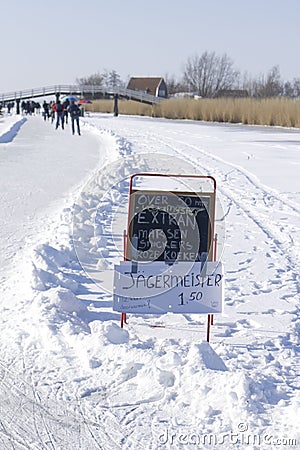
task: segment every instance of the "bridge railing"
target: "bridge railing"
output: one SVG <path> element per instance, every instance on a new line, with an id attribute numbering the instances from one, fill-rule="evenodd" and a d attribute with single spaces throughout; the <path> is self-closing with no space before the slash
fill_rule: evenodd
<path id="1" fill-rule="evenodd" d="M 53 85 L 51 86 L 41 87 L 37 88 L 24 90 L 14 91 L 6 93 L 0 94 L 0 100 L 3 101 L 14 100 L 42 96 L 50 95 L 54 95 L 57 93 L 62 94 L 67 93 L 65 94 L 72 93 L 81 93 L 82 89 L 77 85 Z"/>
<path id="2" fill-rule="evenodd" d="M 129 99 L 138 100 L 150 103 L 157 103 L 164 99 L 161 97 L 154 96 L 143 91 L 132 90 L 124 88 L 118 87 L 120 88 L 114 88 L 114 94 L 118 94 L 119 96 L 128 98 Z"/>
<path id="3" fill-rule="evenodd" d="M 91 85 L 56 85 L 52 86 L 49 86 L 17 91 L 14 91 L 0 94 L 0 102 L 19 100 L 59 94 L 65 95 L 70 94 L 76 94 L 82 96 L 87 93 L 94 95 L 101 93 L 104 95 L 116 95 L 137 101 L 152 103 L 159 103 L 163 98 L 152 95 L 142 91 L 132 90 L 120 87 L 107 87 Z"/>

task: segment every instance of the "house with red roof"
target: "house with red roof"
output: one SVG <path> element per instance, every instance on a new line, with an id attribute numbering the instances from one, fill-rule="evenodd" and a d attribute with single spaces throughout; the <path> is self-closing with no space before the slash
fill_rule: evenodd
<path id="1" fill-rule="evenodd" d="M 127 89 L 141 91 L 145 93 L 150 94 L 154 96 L 166 98 L 168 97 L 167 87 L 165 82 L 162 77 L 131 77 L 128 84 Z"/>

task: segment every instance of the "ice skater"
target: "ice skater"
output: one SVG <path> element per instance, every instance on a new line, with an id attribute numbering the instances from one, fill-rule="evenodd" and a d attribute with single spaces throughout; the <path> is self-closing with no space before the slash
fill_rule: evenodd
<path id="1" fill-rule="evenodd" d="M 75 123 L 76 121 L 78 135 L 81 135 L 80 131 L 79 118 L 81 114 L 81 111 L 77 104 L 76 106 L 75 101 L 71 101 L 71 103 L 68 109 L 71 119 L 72 133 L 74 136 L 75 132 Z"/>
<path id="2" fill-rule="evenodd" d="M 55 105 L 54 109 L 56 113 L 57 117 L 56 125 L 56 129 L 58 128 L 60 123 L 63 130 L 64 128 L 64 108 L 60 101 L 59 99 Z"/>

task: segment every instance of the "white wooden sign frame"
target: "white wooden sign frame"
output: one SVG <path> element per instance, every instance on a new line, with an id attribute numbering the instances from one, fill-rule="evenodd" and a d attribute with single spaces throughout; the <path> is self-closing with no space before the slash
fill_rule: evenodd
<path id="1" fill-rule="evenodd" d="M 115 266 L 114 279 L 113 309 L 120 312 L 146 314 L 182 313 L 195 314 L 208 314 L 223 313 L 223 269 L 221 263 L 213 262 L 207 262 L 204 266 L 201 262 L 189 263 L 179 262 L 169 266 L 162 262 L 139 263 L 135 266 L 129 261 L 124 261 Z"/>

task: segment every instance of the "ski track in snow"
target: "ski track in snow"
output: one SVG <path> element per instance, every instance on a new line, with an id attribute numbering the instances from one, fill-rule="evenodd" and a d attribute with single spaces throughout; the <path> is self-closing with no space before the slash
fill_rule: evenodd
<path id="1" fill-rule="evenodd" d="M 85 119 L 86 129 L 99 138 L 101 145 L 111 150 L 111 165 L 116 171 L 121 181 L 110 190 L 113 179 L 107 170 L 97 171 L 79 195 L 74 208 L 65 208 L 60 217 L 60 225 L 54 222 L 56 236 L 34 248 L 28 259 L 28 272 L 31 288 L 25 282 L 22 300 L 15 298 L 13 303 L 24 320 L 7 335 L 14 343 L 3 342 L 7 362 L 2 364 L 2 389 L 10 402 L 5 408 L 12 414 L 0 423 L 0 436 L 7 448 L 52 448 L 155 449 L 181 448 L 179 434 L 216 434 L 236 432 L 239 424 L 244 423 L 252 433 L 294 437 L 296 433 L 294 417 L 300 404 L 298 303 L 299 297 L 299 204 L 265 185 L 242 167 L 210 153 L 202 144 L 202 129 L 192 133 L 175 132 L 172 125 L 130 119 L 117 122 L 103 117 L 89 124 L 89 119 Z M 145 151 L 171 155 L 188 162 L 198 171 L 215 176 L 223 209 L 218 218 L 221 225 L 226 221 L 226 238 L 224 248 L 220 245 L 220 256 L 225 264 L 226 273 L 225 315 L 215 318 L 210 345 L 205 342 L 205 318 L 192 316 L 130 316 L 128 325 L 123 331 L 119 328 L 117 314 L 111 312 L 111 295 L 101 289 L 101 283 L 93 284 L 88 275 L 96 267 L 99 254 L 110 264 L 121 256 L 115 249 L 116 241 L 121 249 L 122 223 L 115 229 L 116 217 L 126 224 L 125 215 L 119 204 L 127 206 L 128 184 L 125 178 L 137 170 L 153 170 L 154 165 L 139 167 L 142 160 L 134 156 Z M 80 257 L 87 258 L 87 267 L 80 267 L 70 238 L 70 222 L 73 215 L 73 240 Z M 127 168 L 112 165 L 117 156 L 127 159 Z M 8 306 L 2 317 L 3 325 L 10 323 L 10 311 Z M 170 442 L 162 443 L 166 430 L 173 435 L 174 445 Z M 227 449 L 246 448 L 226 442 Z M 16 416 L 21 428 L 11 425 Z M 10 388 L 18 383 L 18 396 Z M 224 448 L 216 443 L 208 447 L 213 449 Z M 150 328 L 154 323 L 165 328 Z M 192 443 L 182 448 L 196 448 Z M 264 448 L 253 444 L 250 449 Z"/>
<path id="2" fill-rule="evenodd" d="M 294 218 L 294 222 L 299 219 L 300 213 L 300 207 L 289 201 L 287 199 L 283 200 L 280 196 L 257 181 L 254 181 L 252 177 L 245 171 L 230 164 L 219 158 L 214 157 L 194 146 L 191 147 L 203 155 L 201 164 L 198 156 L 197 165 L 201 171 L 207 170 L 210 175 L 214 174 L 217 178 L 221 180 L 220 184 L 219 191 L 227 200 L 230 209 L 234 205 L 239 211 L 243 211 L 245 217 L 249 218 L 253 222 L 247 230 L 253 230 L 253 225 L 258 227 L 266 236 L 268 240 L 268 248 L 278 248 L 275 252 L 287 259 L 288 268 L 292 273 L 295 283 L 295 293 L 300 292 L 300 277 L 299 279 L 300 267 L 298 256 L 300 249 L 300 240 L 295 242 L 292 237 L 299 232 L 295 224 L 281 222 L 286 219 L 286 217 L 274 220 L 270 215 L 269 209 L 271 208 L 277 212 L 282 210 L 282 213 Z M 233 170 L 220 170 L 220 163 L 217 169 L 212 167 L 209 163 L 209 161 L 221 163 L 221 165 L 229 168 L 233 167 Z M 169 144 L 171 148 L 183 156 L 183 153 L 176 149 L 175 145 Z M 230 184 L 230 189 L 223 187 L 223 181 Z M 281 279 L 283 276 L 283 272 L 281 265 L 279 271 Z M 235 176 L 235 172 L 239 173 L 238 182 Z M 169 139 L 177 144 L 179 141 L 173 139 Z M 265 214 L 260 213 L 265 209 Z M 278 284 L 278 279 L 273 283 Z M 188 143 L 184 147 L 190 147 Z"/>

